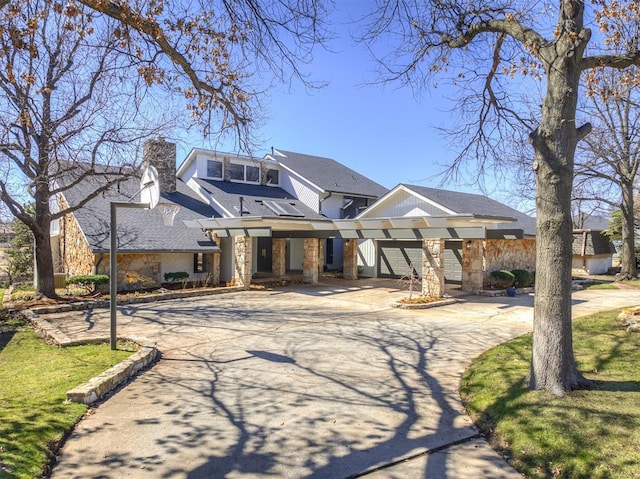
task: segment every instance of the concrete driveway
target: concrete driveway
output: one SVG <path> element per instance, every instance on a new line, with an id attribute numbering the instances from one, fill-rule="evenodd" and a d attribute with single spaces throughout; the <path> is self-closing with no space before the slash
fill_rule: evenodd
<path id="1" fill-rule="evenodd" d="M 462 303 L 421 311 L 396 310 L 388 306 L 389 300 L 402 295 L 393 282 L 366 283 L 357 281 L 324 284 L 273 291 L 261 290 L 124 307 L 118 311 L 119 334 L 140 334 L 158 341 L 163 359 L 94 410 L 80 422 L 63 447 L 51 477 L 58 478 L 351 478 L 417 478 L 520 477 L 478 435 L 461 405 L 457 390 L 462 371 L 475 356 L 494 345 L 531 329 L 532 297 L 494 298 L 465 297 Z M 109 311 L 97 310 L 91 313 L 66 313 L 46 318 L 72 337 L 103 336 L 108 334 Z M 575 293 L 576 313 L 640 303 L 640 292 L 606 290 Z"/>

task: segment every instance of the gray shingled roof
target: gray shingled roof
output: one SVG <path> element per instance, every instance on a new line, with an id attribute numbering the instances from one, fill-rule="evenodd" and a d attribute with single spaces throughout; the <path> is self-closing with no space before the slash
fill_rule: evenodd
<path id="1" fill-rule="evenodd" d="M 202 219 L 216 216 L 216 212 L 205 203 L 181 180 L 177 180 L 175 193 L 161 193 L 160 203 L 172 203 L 180 205 L 180 209 L 175 218 L 173 226 L 164 226 L 159 206 L 154 210 L 121 208 L 117 209 L 118 252 L 186 252 L 217 251 L 218 247 L 200 230 L 188 228 L 183 224 L 184 220 Z M 135 178 L 122 183 L 119 188 L 115 188 L 93 199 L 74 214 L 93 252 L 107 252 L 109 248 L 110 214 L 110 201 L 127 202 L 139 189 L 139 180 Z M 97 177 L 91 177 L 63 193 L 70 206 L 76 204 L 97 188 L 104 181 Z M 131 200 L 135 202 L 140 201 L 139 195 Z"/>
<path id="2" fill-rule="evenodd" d="M 358 173 L 333 159 L 303 154 L 277 149 L 283 156 L 273 154 L 272 157 L 282 164 L 310 181 L 325 191 L 358 196 L 377 198 L 383 196 L 388 190 L 383 186 Z"/>
<path id="3" fill-rule="evenodd" d="M 243 197 L 244 216 L 277 217 L 275 213 L 262 203 L 269 200 L 282 201 L 293 206 L 308 219 L 321 219 L 325 218 L 279 187 L 246 184 L 226 181 L 201 179 L 197 178 L 196 182 L 209 193 L 226 209 L 235 216 L 240 216 L 240 197 Z"/>
<path id="4" fill-rule="evenodd" d="M 587 231 L 585 232 L 574 232 L 573 237 L 572 251 L 574 255 L 582 256 L 583 240 L 586 235 L 586 240 L 585 255 L 612 254 L 616 252 L 615 247 L 608 237 L 597 231 Z"/>
<path id="5" fill-rule="evenodd" d="M 516 222 L 503 226 L 507 228 L 523 229 L 525 235 L 531 236 L 535 235 L 536 229 L 536 223 L 534 218 L 488 197 L 483 195 L 458 192 L 412 185 L 402 184 L 407 188 L 423 196 L 432 200 L 457 214 L 469 214 L 516 218 Z"/>

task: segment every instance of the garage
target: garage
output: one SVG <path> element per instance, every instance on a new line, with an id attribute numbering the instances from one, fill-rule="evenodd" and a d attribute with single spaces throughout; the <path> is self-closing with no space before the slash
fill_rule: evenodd
<path id="1" fill-rule="evenodd" d="M 378 277 L 385 278 L 400 278 L 403 276 L 408 276 L 410 271 L 410 265 L 413 264 L 418 275 L 421 275 L 422 263 L 422 246 L 420 241 L 378 241 Z"/>
<path id="2" fill-rule="evenodd" d="M 445 283 L 460 285 L 462 284 L 462 241 L 445 241 L 444 262 Z"/>
<path id="3" fill-rule="evenodd" d="M 422 267 L 422 241 L 378 241 L 378 277 L 385 278 L 400 278 L 409 274 L 411 263 L 416 270 L 418 275 L 421 275 Z M 462 280 L 462 241 L 445 241 L 444 261 L 445 283 L 452 284 L 461 284 Z"/>

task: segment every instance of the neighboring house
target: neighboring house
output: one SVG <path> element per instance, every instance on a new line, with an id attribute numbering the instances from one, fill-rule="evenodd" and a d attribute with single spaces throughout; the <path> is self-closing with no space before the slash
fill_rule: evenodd
<path id="1" fill-rule="evenodd" d="M 386 192 L 386 188 L 332 159 L 280 150 L 275 150 L 261 159 L 199 149 L 193 149 L 177 170 L 177 176 L 199 194 L 200 198 L 208 203 L 220 218 L 231 220 L 236 218 L 251 217 L 279 221 L 281 228 L 267 236 L 253 237 L 251 241 L 251 250 L 256 252 L 251 259 L 252 276 L 258 274 L 272 275 L 274 258 L 273 239 L 279 239 L 275 254 L 277 262 L 284 261 L 284 271 L 302 271 L 304 260 L 304 238 L 309 236 L 299 232 L 300 222 L 323 221 L 330 219 L 352 218 Z M 343 263 L 343 240 L 338 237 L 326 236 L 319 246 L 320 270 L 340 270 Z M 221 247 L 221 280 L 228 281 L 235 277 L 234 262 L 233 234 L 219 230 L 217 240 Z"/>
<path id="2" fill-rule="evenodd" d="M 479 234 L 482 239 L 464 239 L 457 237 L 454 229 L 443 229 L 439 235 L 444 241 L 443 256 L 445 283 L 466 286 L 470 289 L 478 289 L 479 285 L 465 285 L 464 270 L 472 266 L 464 267 L 465 257 L 481 254 L 481 258 L 475 258 L 484 273 L 485 286 L 490 272 L 499 269 L 524 269 L 533 271 L 535 267 L 535 219 L 486 196 L 404 184 L 399 184 L 356 218 L 358 219 L 389 218 L 435 218 L 446 218 L 451 226 L 463 225 L 480 227 L 485 230 Z M 408 276 L 411 264 L 420 272 L 423 255 L 423 240 L 410 234 L 404 237 L 396 230 L 389 238 L 362 240 L 359 246 L 359 264 L 364 275 L 394 278 Z"/>
<path id="3" fill-rule="evenodd" d="M 199 281 L 217 284 L 219 280 L 219 248 L 204 232 L 184 227 L 183 221 L 215 216 L 215 211 L 199 199 L 197 194 L 175 176 L 175 145 L 161 141 L 145 144 L 145 162 L 153 164 L 160 172 L 160 205 L 154 210 L 122 208 L 117 208 L 118 289 L 135 289 L 158 285 L 164 281 L 164 273 L 187 272 L 191 281 Z M 84 207 L 52 223 L 52 245 L 56 269 L 67 276 L 90 274 L 109 274 L 110 224 L 110 202 L 122 202 L 139 201 L 139 197 L 135 197 L 140 188 L 140 180 L 136 178 L 121 183 L 117 188 L 93 198 Z M 105 182 L 104 177 L 92 176 L 71 188 L 58 198 L 61 206 L 76 205 Z M 172 226 L 165 226 L 161 212 L 163 204 L 174 204 L 180 207 Z"/>
<path id="4" fill-rule="evenodd" d="M 603 233 L 608 227 L 608 221 L 606 218 L 590 216 L 590 217 L 580 217 L 580 227 L 573 230 L 573 248 L 572 269 L 585 272 L 590 275 L 605 274 L 612 268 L 613 256 L 616 252 L 615 247 L 608 236 Z"/>

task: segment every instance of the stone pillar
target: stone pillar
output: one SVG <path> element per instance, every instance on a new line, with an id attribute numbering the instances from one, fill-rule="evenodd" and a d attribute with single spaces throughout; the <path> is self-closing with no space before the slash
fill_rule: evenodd
<path id="1" fill-rule="evenodd" d="M 220 260 L 221 254 L 218 252 L 209 255 L 211 259 L 211 285 L 216 286 L 220 283 Z"/>
<path id="2" fill-rule="evenodd" d="M 352 280 L 358 279 L 358 264 L 357 260 L 358 248 L 358 240 L 354 239 L 348 239 L 344 241 L 343 264 L 343 279 Z"/>
<path id="3" fill-rule="evenodd" d="M 324 271 L 325 255 L 325 248 L 326 240 L 324 239 L 318 239 L 318 273 L 319 277 Z"/>
<path id="4" fill-rule="evenodd" d="M 444 295 L 444 255 L 445 244 L 444 240 L 438 239 L 423 239 L 423 245 L 422 284 L 422 294 L 426 296 L 441 297 Z"/>
<path id="5" fill-rule="evenodd" d="M 303 260 L 303 280 L 305 283 L 318 284 L 318 261 L 319 239 L 315 238 L 305 238 L 303 248 L 304 259 Z"/>
<path id="6" fill-rule="evenodd" d="M 234 276 L 236 285 L 241 286 L 248 290 L 251 280 L 252 274 L 251 270 L 252 264 L 252 238 L 248 237 L 234 237 L 234 262 L 235 274 Z"/>
<path id="7" fill-rule="evenodd" d="M 277 277 L 281 277 L 285 275 L 286 271 L 286 239 L 282 238 L 272 238 L 272 273 Z"/>
<path id="8" fill-rule="evenodd" d="M 466 292 L 477 293 L 483 289 L 484 265 L 484 251 L 483 240 L 464 240 L 462 251 L 462 290 Z"/>
<path id="9" fill-rule="evenodd" d="M 168 142 L 163 138 L 145 141 L 143 148 L 143 161 L 145 165 L 151 165 L 155 167 L 158 172 L 159 180 L 159 188 L 161 193 L 171 193 L 176 191 L 176 144 Z"/>

